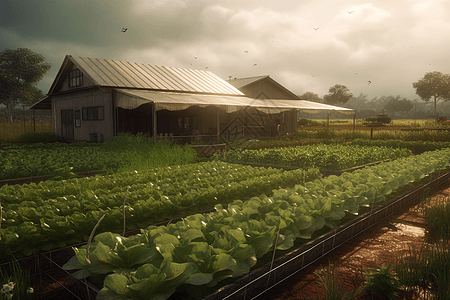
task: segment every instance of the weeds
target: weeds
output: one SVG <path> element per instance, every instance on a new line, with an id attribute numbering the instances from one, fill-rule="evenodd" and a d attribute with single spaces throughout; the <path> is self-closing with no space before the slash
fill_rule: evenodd
<path id="1" fill-rule="evenodd" d="M 338 268 L 335 266 L 331 266 L 331 263 L 329 262 L 326 268 L 322 267 L 321 270 L 322 275 L 318 273 L 314 273 L 319 279 L 325 291 L 325 298 L 323 299 L 330 300 L 347 300 L 354 299 L 358 293 L 362 291 L 363 287 L 361 287 L 355 290 L 349 290 L 343 285 L 339 281 L 339 277 Z M 308 297 L 303 297 L 302 300 L 312 299 Z M 314 298 L 319 300 L 319 297 Z"/>
<path id="2" fill-rule="evenodd" d="M 21 299 L 34 299 L 37 297 L 32 283 L 31 282 L 31 278 L 30 269 L 26 270 L 22 269 L 18 261 L 14 259 L 14 261 L 8 263 L 0 266 L 0 300 Z"/>
<path id="3" fill-rule="evenodd" d="M 390 300 L 398 298 L 398 294 L 397 292 L 401 286 L 401 284 L 396 273 L 390 270 L 394 267 L 390 264 L 386 265 L 382 265 L 375 268 L 369 268 L 368 270 L 369 272 L 366 278 L 366 283 L 364 287 L 365 291 L 373 292 L 385 298 Z"/>

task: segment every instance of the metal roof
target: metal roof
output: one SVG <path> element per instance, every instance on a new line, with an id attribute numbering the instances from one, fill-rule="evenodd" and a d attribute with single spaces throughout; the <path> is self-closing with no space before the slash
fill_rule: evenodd
<path id="1" fill-rule="evenodd" d="M 56 87 L 62 83 L 57 83 L 69 70 L 74 65 L 97 86 L 102 87 L 124 88 L 145 89 L 164 91 L 170 91 L 196 93 L 202 93 L 228 95 L 242 96 L 243 94 L 236 88 L 210 71 L 189 69 L 125 62 L 119 61 L 67 55 L 55 80 L 49 92 L 50 95 L 57 89 Z"/>
<path id="2" fill-rule="evenodd" d="M 239 89 L 245 86 L 261 80 L 269 77 L 269 75 L 265 75 L 261 76 L 258 76 L 242 78 L 236 78 L 228 80 L 227 81 L 235 87 Z"/>
<path id="3" fill-rule="evenodd" d="M 245 107 L 250 107 L 255 108 L 266 113 L 272 114 L 295 109 L 301 112 L 312 113 L 318 113 L 324 111 L 335 111 L 347 115 L 354 115 L 356 110 L 303 100 L 260 99 L 256 99 L 248 97 L 236 96 L 196 94 L 168 92 L 162 92 L 146 90 L 132 89 L 114 89 L 117 91 L 116 98 L 118 107 L 129 109 L 134 109 L 145 103 L 154 103 L 157 110 L 167 109 L 168 110 L 182 110 L 194 106 L 204 107 L 209 106 L 217 106 L 228 113 L 237 111 Z"/>
<path id="4" fill-rule="evenodd" d="M 47 96 L 46 97 L 33 104 L 33 105 L 28 108 L 30 109 L 38 109 L 47 110 L 51 110 L 51 98 Z"/>
<path id="5" fill-rule="evenodd" d="M 245 87 L 246 87 L 255 83 L 266 79 L 283 90 L 287 93 L 290 94 L 292 99 L 295 100 L 300 100 L 300 97 L 296 95 L 292 92 L 286 88 L 270 77 L 270 75 L 264 75 L 262 76 L 258 76 L 242 78 L 236 78 L 228 80 L 227 81 L 232 85 L 238 89 L 240 90 Z"/>

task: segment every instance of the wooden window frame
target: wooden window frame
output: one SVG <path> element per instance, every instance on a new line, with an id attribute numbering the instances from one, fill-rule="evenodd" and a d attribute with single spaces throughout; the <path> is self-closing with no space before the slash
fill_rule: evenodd
<path id="1" fill-rule="evenodd" d="M 94 107 L 83 107 L 82 110 L 82 120 L 85 121 L 100 121 L 104 120 L 104 106 L 98 106 Z"/>
<path id="2" fill-rule="evenodd" d="M 81 112 L 80 110 L 76 110 L 74 111 L 74 115 L 75 127 L 77 128 L 81 127 Z"/>
<path id="3" fill-rule="evenodd" d="M 69 88 L 78 87 L 82 86 L 83 84 L 83 73 L 78 69 L 73 69 L 75 70 L 71 70 L 69 74 L 69 80 L 68 82 Z"/>

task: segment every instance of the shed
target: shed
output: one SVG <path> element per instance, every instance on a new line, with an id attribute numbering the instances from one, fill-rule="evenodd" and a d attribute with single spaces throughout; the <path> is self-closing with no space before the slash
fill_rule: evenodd
<path id="1" fill-rule="evenodd" d="M 308 101 L 279 99 L 273 100 L 247 96 L 236 87 L 209 71 L 169 67 L 66 55 L 46 98 L 33 105 L 32 109 L 51 109 L 53 132 L 62 139 L 78 141 L 112 141 L 113 137 L 121 132 L 138 133 L 157 138 L 163 136 L 184 139 L 189 142 L 194 137 L 233 137 L 256 138 L 268 132 L 268 123 L 257 119 L 287 111 L 295 111 L 301 109 L 338 109 L 354 115 L 354 110 L 334 107 L 313 107 Z M 255 116 L 253 112 L 260 114 Z"/>

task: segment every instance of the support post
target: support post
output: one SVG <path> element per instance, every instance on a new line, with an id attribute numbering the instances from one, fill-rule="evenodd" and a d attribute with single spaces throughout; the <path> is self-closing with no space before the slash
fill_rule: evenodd
<path id="1" fill-rule="evenodd" d="M 152 117 L 153 121 L 153 140 L 156 144 L 157 138 L 157 120 L 156 103 L 154 103 L 153 106 L 153 119 Z"/>
<path id="2" fill-rule="evenodd" d="M 217 140 L 219 140 L 220 132 L 220 113 L 219 108 L 217 108 L 216 113 L 217 130 Z"/>
<path id="3" fill-rule="evenodd" d="M 355 131 L 356 125 L 356 114 L 354 114 L 353 117 L 353 131 Z"/>
<path id="4" fill-rule="evenodd" d="M 329 121 L 330 117 L 330 113 L 331 112 L 327 111 L 327 130 L 329 129 L 329 125 L 330 119 Z"/>

